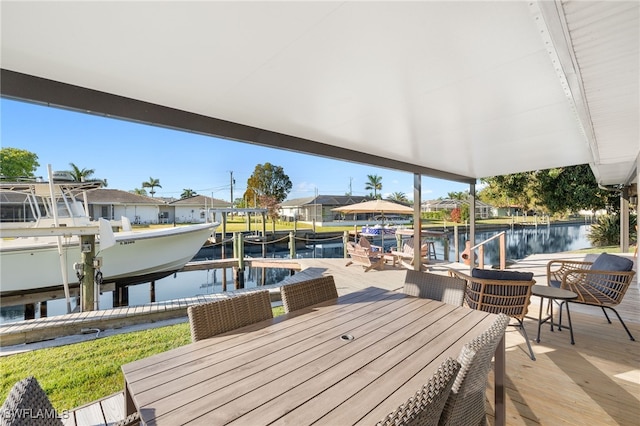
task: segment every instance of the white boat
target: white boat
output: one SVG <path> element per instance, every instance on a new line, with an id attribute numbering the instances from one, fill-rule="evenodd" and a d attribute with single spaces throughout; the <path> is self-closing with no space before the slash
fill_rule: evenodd
<path id="1" fill-rule="evenodd" d="M 67 280 L 71 286 L 78 285 L 74 264 L 81 262 L 80 235 L 96 234 L 95 256 L 102 259 L 100 269 L 104 283 L 135 284 L 161 278 L 181 269 L 187 262 L 193 258 L 215 230 L 219 223 L 210 223 L 143 230 L 132 230 L 128 218 L 108 225 L 125 229 L 119 232 L 101 232 L 99 222 L 90 220 L 78 198 L 82 193 L 100 187 L 98 183 L 57 182 L 37 182 L 0 183 L 2 221 L 0 230 L 0 297 L 61 289 Z M 16 216 L 23 221 L 12 221 L 10 205 L 17 206 L 21 201 L 24 206 Z"/>

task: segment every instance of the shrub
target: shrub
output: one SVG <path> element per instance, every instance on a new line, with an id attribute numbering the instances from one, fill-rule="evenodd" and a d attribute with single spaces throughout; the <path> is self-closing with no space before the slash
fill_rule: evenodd
<path id="1" fill-rule="evenodd" d="M 460 208 L 454 208 L 453 210 L 452 208 L 450 215 L 450 220 L 453 221 L 451 222 L 460 223 L 462 218 L 461 216 L 461 212 L 462 213 Z"/>
<path id="2" fill-rule="evenodd" d="M 620 244 L 620 221 L 619 214 L 610 214 L 598 217 L 596 223 L 592 225 L 588 237 L 589 240 L 594 247 L 608 246 Z M 635 226 L 637 222 L 637 215 L 630 215 L 629 221 L 630 237 L 631 242 L 637 241 L 637 233 L 635 229 Z"/>

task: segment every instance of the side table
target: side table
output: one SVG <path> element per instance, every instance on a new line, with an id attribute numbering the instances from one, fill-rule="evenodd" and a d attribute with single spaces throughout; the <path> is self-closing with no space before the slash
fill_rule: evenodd
<path id="1" fill-rule="evenodd" d="M 536 342 L 540 343 L 540 335 L 541 325 L 550 320 L 551 331 L 554 331 L 553 326 L 557 325 L 559 332 L 561 330 L 562 304 L 566 305 L 568 322 L 569 326 L 571 341 L 571 345 L 575 344 L 574 339 L 568 302 L 577 298 L 577 294 L 571 291 L 549 286 L 539 285 L 532 285 L 532 295 L 541 297 L 538 324 L 538 332 Z M 560 323 L 554 323 L 553 314 L 553 301 L 555 300 L 561 301 L 560 308 Z M 550 310 L 550 315 L 543 319 L 542 316 L 542 312 L 545 298 L 548 299 L 548 306 Z"/>

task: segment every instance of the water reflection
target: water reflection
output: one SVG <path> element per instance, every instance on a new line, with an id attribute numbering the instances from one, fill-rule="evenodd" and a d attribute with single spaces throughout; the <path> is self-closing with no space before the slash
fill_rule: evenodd
<path id="1" fill-rule="evenodd" d="M 522 227 L 507 231 L 506 238 L 507 259 L 522 259 L 532 254 L 564 252 L 589 247 L 588 236 L 588 225 L 541 226 Z M 221 292 L 223 288 L 223 273 L 221 269 L 176 273 L 155 282 L 155 301 L 163 301 Z M 245 289 L 267 284 L 279 283 L 290 274 L 290 270 L 271 268 L 248 268 L 245 272 Z M 341 241 L 312 245 L 304 250 L 297 250 L 297 258 L 343 258 L 343 247 Z M 129 305 L 137 305 L 151 302 L 151 283 L 129 286 Z M 22 320 L 24 316 L 24 306 L 3 307 L 0 311 L 0 322 L 10 322 Z M 499 246 L 497 238 L 485 246 L 485 265 L 493 265 L 499 263 Z M 66 314 L 66 304 L 64 300 L 52 300 L 47 303 L 47 316 Z M 113 307 L 113 292 L 103 292 L 99 298 L 100 309 L 108 309 Z M 437 258 L 444 259 L 445 244 L 443 240 L 434 240 Z M 483 241 L 499 233 L 501 231 L 484 231 L 476 233 L 476 241 Z M 226 281 L 228 290 L 234 289 L 232 268 L 226 268 Z M 196 259 L 218 258 L 219 254 L 204 249 Z M 289 257 L 288 250 L 277 251 L 271 250 L 267 253 L 267 257 Z M 455 259 L 453 237 L 451 232 L 448 242 L 450 261 Z M 464 232 L 459 232 L 459 250 L 463 249 L 469 235 Z M 395 238 L 385 238 L 384 244 L 386 249 L 396 245 Z M 40 318 L 40 306 L 36 305 L 35 317 Z M 76 300 L 72 298 L 72 309 L 76 308 Z M 376 244 L 382 243 L 374 240 Z"/>
<path id="2" fill-rule="evenodd" d="M 564 225 L 562 226 L 537 226 L 522 227 L 507 230 L 506 237 L 506 254 L 508 260 L 519 260 L 533 254 L 553 253 L 576 250 L 591 247 L 587 237 L 589 225 Z M 484 260 L 486 265 L 499 264 L 499 243 L 497 238 L 485 245 Z M 476 241 L 481 242 L 497 234 L 502 231 L 489 231 L 485 232 L 476 232 Z M 459 244 L 462 248 L 469 237 L 467 233 L 459 235 Z M 450 259 L 455 259 L 455 253 L 451 244 Z M 440 250 L 444 256 L 444 246 L 440 242 Z M 438 252 L 438 242 L 436 242 L 436 252 Z"/>

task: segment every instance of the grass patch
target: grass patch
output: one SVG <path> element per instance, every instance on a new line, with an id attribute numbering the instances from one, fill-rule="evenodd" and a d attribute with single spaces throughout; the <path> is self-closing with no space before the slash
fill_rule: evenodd
<path id="1" fill-rule="evenodd" d="M 98 339 L 64 346 L 48 348 L 0 357 L 0 400 L 4 401 L 13 384 L 31 375 L 35 376 L 49 397 L 55 409 L 59 411 L 71 409 L 123 390 L 124 380 L 121 370 L 122 365 L 190 343 L 191 339 L 188 322 L 174 325 L 121 334 Z M 281 306 L 273 308 L 273 316 L 283 315 L 285 309 Z"/>

